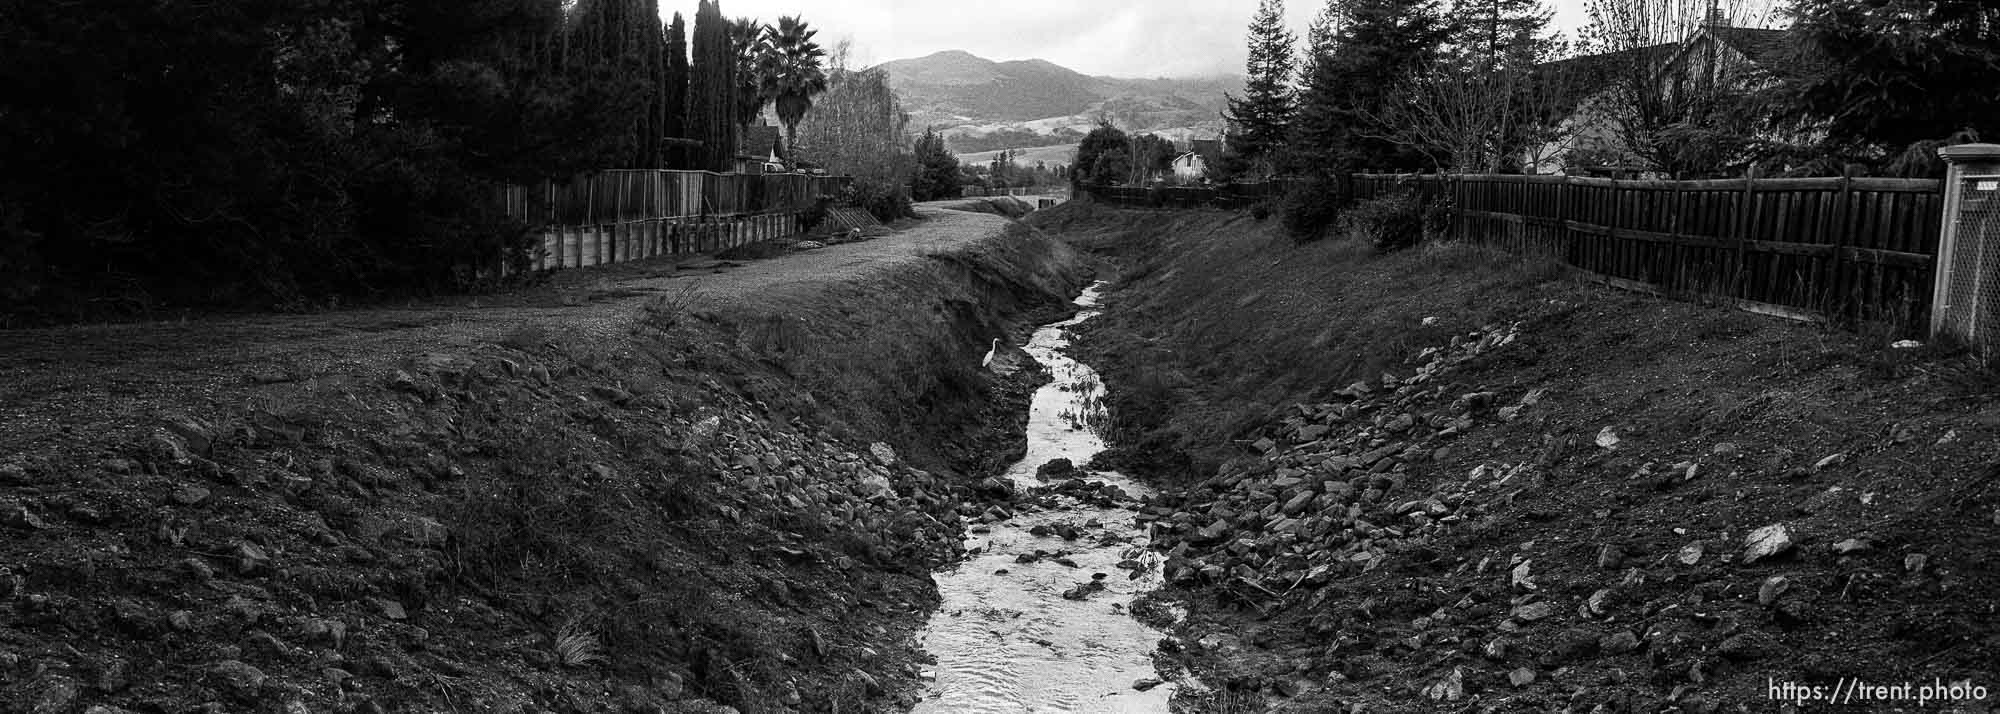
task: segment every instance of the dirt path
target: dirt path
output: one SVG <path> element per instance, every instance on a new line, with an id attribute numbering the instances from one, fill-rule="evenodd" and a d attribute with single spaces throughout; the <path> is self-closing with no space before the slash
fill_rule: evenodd
<path id="1" fill-rule="evenodd" d="M 925 208 L 924 219 L 872 240 L 735 263 L 704 257 L 558 272 L 547 284 L 506 294 L 304 316 L 220 316 L 198 321 L 0 332 L 0 652 L 0 702 L 30 702 L 32 711 L 480 711 L 517 712 L 676 711 L 877 711 L 912 706 L 922 655 L 913 636 L 938 598 L 929 571 L 961 554 L 965 479 L 1018 457 L 1031 378 L 1001 379 L 976 368 L 989 339 L 1065 306 L 1082 279 L 1073 251 L 1000 216 Z"/>
<path id="2" fill-rule="evenodd" d="M 0 431 L 11 448 L 29 449 L 84 433 L 135 425 L 151 408 L 224 398 L 231 385 L 298 381 L 335 373 L 355 373 L 425 351 L 459 351 L 531 326 L 603 338 L 627 331 L 655 300 L 685 301 L 687 310 L 713 310 L 824 292 L 829 285 L 896 269 L 927 255 L 1004 231 L 1010 222 L 999 216 L 924 207 L 921 222 L 888 236 L 749 262 L 719 261 L 707 256 L 685 256 L 566 271 L 545 287 L 507 294 L 445 300 L 403 308 L 358 310 L 317 314 L 222 317 L 187 321 L 0 331 Z"/>

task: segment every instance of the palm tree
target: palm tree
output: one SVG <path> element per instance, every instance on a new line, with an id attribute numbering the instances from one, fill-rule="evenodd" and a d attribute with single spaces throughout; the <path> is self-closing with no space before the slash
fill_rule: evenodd
<path id="1" fill-rule="evenodd" d="M 788 156 L 796 139 L 797 125 L 812 106 L 814 96 L 828 90 L 828 79 L 821 63 L 827 52 L 812 39 L 818 32 L 797 16 L 782 16 L 777 24 L 767 29 L 768 54 L 761 72 L 763 95 L 773 100 L 779 118 L 786 130 L 786 147 Z"/>
<path id="2" fill-rule="evenodd" d="M 730 22 L 728 29 L 729 45 L 734 54 L 736 68 L 735 119 L 745 135 L 771 97 L 764 88 L 762 79 L 771 49 L 768 43 L 769 27 L 752 18 L 740 17 Z"/>

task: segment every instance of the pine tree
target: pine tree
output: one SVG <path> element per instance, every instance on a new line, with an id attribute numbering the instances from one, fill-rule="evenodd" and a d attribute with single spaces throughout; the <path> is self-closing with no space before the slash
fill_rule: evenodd
<path id="1" fill-rule="evenodd" d="M 1301 57 L 1299 75 L 1302 83 L 1306 78 L 1310 78 L 1316 70 L 1319 57 L 1330 51 L 1343 21 L 1345 0 L 1327 0 L 1309 24 L 1305 47 Z"/>
<path id="2" fill-rule="evenodd" d="M 1230 124 L 1229 141 L 1232 152 L 1268 174 L 1271 164 L 1270 159 L 1284 141 L 1287 126 L 1295 109 L 1292 84 L 1295 65 L 1294 36 L 1284 25 L 1283 0 L 1261 0 L 1260 6 L 1249 27 L 1249 55 L 1246 65 L 1246 84 L 1243 98 L 1227 96 L 1225 117 Z"/>
<path id="3" fill-rule="evenodd" d="M 1457 27 L 1449 52 L 1461 66 L 1484 70 L 1526 67 L 1552 58 L 1548 56 L 1557 43 L 1545 34 L 1553 13 L 1539 0 L 1456 0 L 1450 15 Z"/>
<path id="4" fill-rule="evenodd" d="M 926 129 L 925 133 L 916 140 L 914 150 L 917 167 L 912 177 L 911 193 L 914 200 L 926 201 L 957 197 L 960 192 L 960 172 L 958 160 L 946 146 L 943 136 L 934 129 Z"/>
<path id="5" fill-rule="evenodd" d="M 1297 169 L 1342 181 L 1353 171 L 1419 168 L 1428 164 L 1421 156 L 1382 138 L 1369 117 L 1381 116 L 1395 79 L 1432 62 L 1452 33 L 1435 0 L 1347 0 L 1343 19 L 1329 46 L 1316 57 L 1314 73 L 1306 79 L 1291 137 L 1290 157 Z"/>
<path id="6" fill-rule="evenodd" d="M 690 71 L 686 25 L 681 13 L 675 12 L 670 23 L 665 27 L 663 85 L 659 92 L 665 115 L 662 134 L 666 137 L 682 139 L 689 137 L 688 106 Z M 692 157 L 686 148 L 677 145 L 668 147 L 665 152 L 664 163 L 668 168 L 683 169 L 691 165 Z"/>
<path id="7" fill-rule="evenodd" d="M 1900 175 L 1931 176 L 1942 170 L 1934 150 L 1953 140 L 2000 140 L 2000 97 L 1991 89 L 2000 83 L 2000 8 L 1988 3 L 1960 2 L 1801 0 L 1792 7 L 1804 57 L 1780 82 L 1775 104 L 1780 118 L 1807 133 L 1826 137 L 1814 152 L 1823 155 L 1836 151 Z"/>

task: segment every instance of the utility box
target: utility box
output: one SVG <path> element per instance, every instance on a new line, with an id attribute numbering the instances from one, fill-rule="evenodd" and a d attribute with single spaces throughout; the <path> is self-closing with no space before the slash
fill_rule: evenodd
<path id="1" fill-rule="evenodd" d="M 1945 189 L 1942 233 L 1936 257 L 1931 332 L 1932 338 L 1954 338 L 1972 347 L 1986 361 L 2000 354 L 2000 144 L 1968 144 L 1941 148 L 1938 154 L 1950 164 Z"/>

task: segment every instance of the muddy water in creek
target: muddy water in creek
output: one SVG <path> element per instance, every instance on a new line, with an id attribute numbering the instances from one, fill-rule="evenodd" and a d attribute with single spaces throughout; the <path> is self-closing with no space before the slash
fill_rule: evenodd
<path id="1" fill-rule="evenodd" d="M 1159 586 L 1158 556 L 1145 549 L 1145 532 L 1135 527 L 1131 509 L 1100 508 L 1060 495 L 1053 510 L 1023 505 L 1014 518 L 991 525 L 988 533 L 971 533 L 966 546 L 982 550 L 955 568 L 935 575 L 944 603 L 928 625 L 922 645 L 938 659 L 934 682 L 915 712 L 1165 712 L 1174 686 L 1171 682 L 1140 692 L 1134 682 L 1157 677 L 1148 658 L 1163 634 L 1136 621 L 1126 612 L 1135 595 Z M 1086 290 L 1075 302 L 1084 309 L 1072 318 L 1037 330 L 1024 350 L 1052 371 L 1053 381 L 1034 394 L 1027 431 L 1027 456 L 1004 474 L 1020 489 L 1046 485 L 1036 479 L 1036 468 L 1055 458 L 1067 458 L 1080 467 L 1105 446 L 1088 426 L 1101 412 L 1102 386 L 1095 371 L 1065 356 L 1067 328 L 1095 316 L 1101 282 Z M 1084 478 L 1117 486 L 1135 497 L 1147 494 L 1144 488 L 1115 472 L 1092 472 Z M 1105 588 L 1080 600 L 1064 599 L 1064 592 L 1090 582 L 1100 573 Z M 1070 526 L 1081 532 L 1076 540 L 1030 533 L 1037 526 Z M 1032 563 L 1016 562 L 1019 555 L 1046 552 Z M 1134 559 L 1144 566 L 1137 570 L 1117 566 Z"/>

